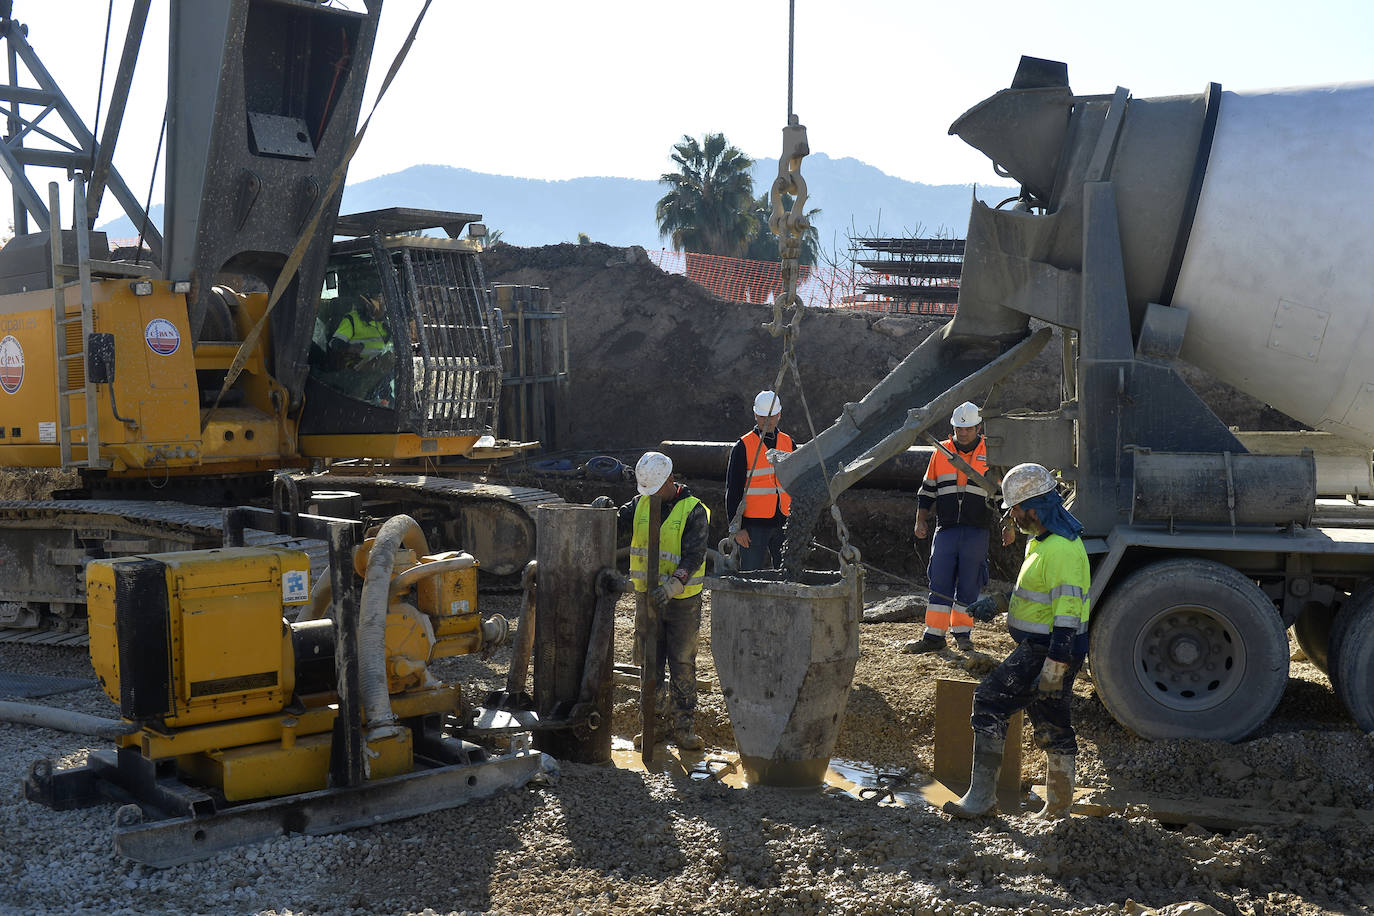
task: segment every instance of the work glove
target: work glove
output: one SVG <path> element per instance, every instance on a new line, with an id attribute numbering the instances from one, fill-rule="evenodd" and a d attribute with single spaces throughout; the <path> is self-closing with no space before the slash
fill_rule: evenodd
<path id="1" fill-rule="evenodd" d="M 663 606 L 670 600 L 680 595 L 684 591 L 685 585 L 675 576 L 670 576 L 652 592 L 652 598 L 656 605 Z"/>
<path id="2" fill-rule="evenodd" d="M 980 598 L 968 606 L 967 611 L 977 622 L 989 622 L 993 620 L 1000 614 L 1006 612 L 1008 605 L 1006 594 L 989 594 Z"/>
<path id="3" fill-rule="evenodd" d="M 609 508 L 614 508 L 614 502 L 610 497 L 603 495 L 595 498 L 591 503 L 591 507 L 600 509 Z"/>
<path id="4" fill-rule="evenodd" d="M 1042 666 L 1038 687 L 1039 692 L 1043 694 L 1055 694 L 1063 688 L 1063 682 L 1069 666 L 1067 662 L 1061 662 L 1047 657 Z"/>

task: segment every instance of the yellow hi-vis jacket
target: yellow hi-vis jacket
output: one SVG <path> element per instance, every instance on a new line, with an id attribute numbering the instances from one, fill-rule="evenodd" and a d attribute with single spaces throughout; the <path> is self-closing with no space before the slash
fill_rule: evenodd
<path id="1" fill-rule="evenodd" d="M 346 315 L 340 322 L 333 336 L 349 343 L 359 344 L 363 347 L 362 357 L 365 361 L 391 349 L 391 343 L 387 335 L 385 325 L 382 321 L 369 318 L 355 310 Z"/>
<path id="2" fill-rule="evenodd" d="M 774 469 L 756 431 L 752 430 L 741 437 L 746 453 L 746 486 L 744 498 L 744 518 L 773 519 L 779 509 L 783 515 L 790 515 L 791 497 L 779 486 Z M 783 452 L 794 452 L 794 442 L 788 434 L 776 431 L 776 449 Z"/>
<path id="3" fill-rule="evenodd" d="M 690 514 L 700 500 L 690 495 L 677 501 L 667 518 L 662 521 L 660 528 L 658 575 L 659 580 L 674 573 L 680 564 L 683 532 Z M 630 574 L 636 592 L 649 591 L 646 574 L 649 527 L 649 497 L 640 496 L 636 502 L 630 554 Z M 680 599 L 694 596 L 702 592 L 705 575 L 705 557 L 701 564 L 689 577 L 682 592 L 676 597 Z M 709 525 L 709 509 L 703 506 Z"/>
<path id="4" fill-rule="evenodd" d="M 1085 651 L 1089 616 L 1090 567 L 1081 537 L 1072 541 L 1051 533 L 1042 538 L 1031 537 L 1008 609 L 1008 627 L 1016 641 L 1030 639 L 1037 642 L 1048 642 L 1053 631 L 1062 628 L 1072 633 L 1074 655 Z"/>

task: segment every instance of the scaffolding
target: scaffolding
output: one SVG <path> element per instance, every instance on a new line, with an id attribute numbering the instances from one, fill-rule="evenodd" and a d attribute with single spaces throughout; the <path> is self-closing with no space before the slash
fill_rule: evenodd
<path id="1" fill-rule="evenodd" d="M 566 393 L 569 378 L 568 359 L 567 315 L 562 309 L 554 309 L 549 288 L 497 284 L 491 288 L 491 298 L 510 334 L 509 349 L 503 352 L 502 393 L 498 429 L 503 437 L 522 442 L 541 442 L 546 450 L 558 447 L 558 409 Z"/>
<path id="2" fill-rule="evenodd" d="M 951 315 L 956 311 L 965 240 L 950 238 L 853 238 L 850 251 L 856 271 L 855 293 L 842 306 L 852 308 L 915 314 Z"/>

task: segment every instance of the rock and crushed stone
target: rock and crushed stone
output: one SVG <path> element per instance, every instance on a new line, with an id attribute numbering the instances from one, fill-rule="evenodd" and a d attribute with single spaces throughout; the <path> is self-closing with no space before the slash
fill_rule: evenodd
<path id="1" fill-rule="evenodd" d="M 916 800 L 908 807 L 881 805 L 835 791 L 746 789 L 624 768 L 564 763 L 549 783 L 409 820 L 325 837 L 286 837 L 171 869 L 154 870 L 120 859 L 111 849 L 114 804 L 58 813 L 23 800 L 19 784 L 32 761 L 46 756 L 62 767 L 78 765 L 98 741 L 37 728 L 0 724 L 0 913 L 355 914 L 762 914 L 1117 914 L 1328 914 L 1367 912 L 1374 907 L 1374 826 L 1351 815 L 1336 830 L 1301 819 L 1313 804 L 1374 811 L 1373 740 L 1349 723 L 1319 669 L 1295 661 L 1290 686 L 1274 717 L 1251 739 L 1235 745 L 1206 741 L 1142 742 L 1113 722 L 1084 681 L 1075 686 L 1081 784 L 1146 792 L 1259 800 L 1294 815 L 1284 826 L 1225 831 L 1159 823 L 1141 816 L 1078 817 L 1047 826 L 1019 814 L 958 823 Z M 935 677 L 977 676 L 1009 650 L 1010 639 L 994 625 L 978 625 L 976 655 L 906 656 L 898 649 L 921 631 L 919 622 L 867 623 L 860 629 L 862 649 L 835 756 L 880 771 L 908 771 L 913 789 L 931 779 Z M 78 651 L 0 644 L 0 670 L 90 677 L 89 661 Z M 474 698 L 503 683 L 508 649 L 489 659 L 447 659 L 435 667 Z M 729 753 L 734 742 L 720 690 L 702 692 L 697 720 L 709 754 Z M 104 716 L 117 714 L 112 702 L 96 687 L 35 701 Z M 618 686 L 612 727 L 622 747 L 637 728 L 637 690 Z M 628 661 L 634 602 L 626 596 L 617 612 L 616 659 Z M 1023 784 L 1040 780 L 1044 760 L 1025 736 Z M 708 599 L 699 677 L 713 683 Z M 514 597 L 495 597 L 485 609 L 513 611 Z"/>

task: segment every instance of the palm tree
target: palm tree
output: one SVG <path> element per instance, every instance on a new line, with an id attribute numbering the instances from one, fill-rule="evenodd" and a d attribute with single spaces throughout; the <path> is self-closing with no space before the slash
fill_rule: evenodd
<path id="1" fill-rule="evenodd" d="M 772 213 L 770 192 L 765 192 L 752 202 L 753 216 L 759 227 L 758 231 L 750 241 L 745 256 L 750 259 L 767 261 L 778 260 L 778 237 L 769 229 L 769 219 Z M 815 265 L 819 259 L 820 247 L 818 231 L 814 219 L 823 212 L 817 207 L 804 213 L 811 224 L 802 237 L 799 261 L 800 265 Z M 789 212 L 795 201 L 791 195 L 783 194 L 782 200 L 784 206 Z"/>
<path id="2" fill-rule="evenodd" d="M 677 172 L 663 174 L 659 182 L 671 188 L 656 204 L 656 216 L 662 238 L 669 238 L 674 250 L 738 257 L 744 254 L 759 227 L 751 210 L 753 201 L 752 160 L 728 142 L 723 133 L 705 134 L 702 142 L 686 134 L 674 147 L 673 160 L 679 167 Z"/>

